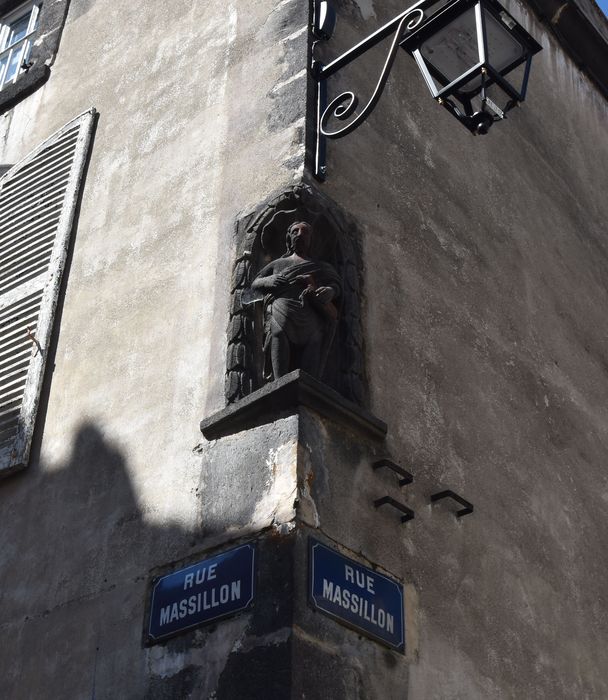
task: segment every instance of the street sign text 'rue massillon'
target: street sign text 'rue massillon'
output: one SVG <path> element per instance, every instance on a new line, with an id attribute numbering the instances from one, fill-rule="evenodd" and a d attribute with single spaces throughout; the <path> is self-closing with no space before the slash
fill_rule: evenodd
<path id="1" fill-rule="evenodd" d="M 245 544 L 159 578 L 153 585 L 148 633 L 150 642 L 153 643 L 198 625 L 210 622 L 245 609 L 253 602 L 255 581 L 255 545 Z"/>
<path id="2" fill-rule="evenodd" d="M 309 598 L 314 607 L 344 624 L 357 630 L 383 643 L 392 648 L 403 652 L 405 648 L 404 625 L 404 609 L 403 586 L 398 582 L 342 555 L 311 537 L 309 551 Z"/>

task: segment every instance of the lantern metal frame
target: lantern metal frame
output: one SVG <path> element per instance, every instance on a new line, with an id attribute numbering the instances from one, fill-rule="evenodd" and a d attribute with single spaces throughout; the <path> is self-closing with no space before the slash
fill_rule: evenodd
<path id="1" fill-rule="evenodd" d="M 327 139 L 343 138 L 359 127 L 373 111 L 381 97 L 400 46 L 414 58 L 434 99 L 446 109 L 473 134 L 485 134 L 494 122 L 504 119 L 508 111 L 522 102 L 526 95 L 532 58 L 542 47 L 509 14 L 497 0 L 449 0 L 441 6 L 436 0 L 420 0 L 367 37 L 325 65 L 314 57 L 316 44 L 331 39 L 335 24 L 335 13 L 330 3 L 323 0 L 314 0 L 312 34 L 317 38 L 312 47 L 311 75 L 317 84 L 316 107 L 316 139 L 314 173 L 317 179 L 324 180 L 327 174 L 326 157 Z M 421 53 L 421 48 L 426 41 L 472 8 L 475 16 L 478 61 L 456 78 L 451 81 Z M 393 38 L 376 86 L 366 105 L 355 114 L 359 101 L 354 91 L 345 91 L 328 103 L 327 80 L 392 34 Z M 492 65 L 492 56 L 487 37 L 486 12 L 499 22 L 523 49 L 518 58 L 500 70 Z M 497 86 L 508 98 L 504 107 L 499 106 L 488 96 L 488 87 Z M 518 90 L 505 76 L 524 63 L 522 86 Z M 331 129 L 328 122 L 332 119 L 347 123 L 343 127 Z M 463 89 L 478 76 L 480 80 L 474 89 L 467 91 Z M 479 109 L 474 109 L 473 100 L 479 96 Z"/>

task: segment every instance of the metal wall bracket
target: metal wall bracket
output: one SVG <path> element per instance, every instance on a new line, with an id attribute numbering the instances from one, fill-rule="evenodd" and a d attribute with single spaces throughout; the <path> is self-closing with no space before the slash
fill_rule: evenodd
<path id="1" fill-rule="evenodd" d="M 328 40 L 332 37 L 336 22 L 336 13 L 331 3 L 327 0 L 315 0 L 313 8 L 313 33 L 316 38 L 324 40 Z"/>
<path id="2" fill-rule="evenodd" d="M 330 3 L 323 0 L 315 0 L 313 8 L 312 34 L 318 40 L 313 43 L 310 71 L 313 78 L 317 83 L 316 135 L 314 177 L 321 181 L 325 180 L 327 171 L 326 158 L 326 140 L 341 138 L 351 133 L 360 126 L 374 109 L 380 99 L 392 68 L 399 48 L 406 36 L 415 31 L 425 19 L 425 10 L 432 5 L 434 0 L 419 0 L 367 37 L 326 65 L 315 57 L 315 47 L 318 42 L 329 40 L 333 34 L 335 23 L 335 13 Z M 382 71 L 372 95 L 365 106 L 355 115 L 359 102 L 358 96 L 353 91 L 346 91 L 337 96 L 328 105 L 326 82 L 333 75 L 391 35 L 393 38 Z M 334 119 L 348 124 L 339 128 L 329 128 L 329 122 Z"/>
<path id="3" fill-rule="evenodd" d="M 414 519 L 415 515 L 414 511 L 403 504 L 397 501 L 393 498 L 389 496 L 385 496 L 374 501 L 375 508 L 377 509 L 385 505 L 389 505 L 404 514 L 401 518 L 401 522 L 405 523 L 410 520 Z"/>
<path id="4" fill-rule="evenodd" d="M 387 468 L 391 470 L 400 477 L 398 483 L 400 487 L 407 485 L 412 483 L 414 478 L 412 474 L 398 465 L 388 458 L 383 458 L 372 463 L 372 467 L 374 471 L 383 468 Z"/>
<path id="5" fill-rule="evenodd" d="M 430 499 L 432 504 L 445 498 L 451 498 L 464 507 L 456 512 L 456 516 L 460 518 L 468 514 L 474 513 L 474 505 L 453 491 L 448 489 L 431 495 Z"/>

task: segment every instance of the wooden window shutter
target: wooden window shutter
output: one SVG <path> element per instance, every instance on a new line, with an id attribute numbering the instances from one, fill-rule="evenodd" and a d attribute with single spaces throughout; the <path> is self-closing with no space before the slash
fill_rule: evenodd
<path id="1" fill-rule="evenodd" d="M 71 121 L 3 175 L 0 179 L 0 477 L 27 465 L 56 306 L 80 189 L 94 125 L 95 110 L 91 109 Z"/>

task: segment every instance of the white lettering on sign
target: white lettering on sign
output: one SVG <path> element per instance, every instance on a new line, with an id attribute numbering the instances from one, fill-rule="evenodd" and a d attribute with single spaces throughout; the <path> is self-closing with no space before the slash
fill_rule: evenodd
<path id="1" fill-rule="evenodd" d="M 172 606 L 167 606 L 163 608 L 162 608 L 160 612 L 160 625 L 169 624 L 170 608 Z"/>
<path id="2" fill-rule="evenodd" d="M 184 591 L 197 585 L 201 585 L 202 583 L 216 579 L 217 573 L 216 575 L 217 562 L 207 567 L 202 567 L 195 572 L 186 574 L 184 578 Z"/>
<path id="3" fill-rule="evenodd" d="M 203 591 L 166 606 L 160 609 L 160 618 L 159 622 L 160 626 L 165 625 L 195 614 L 218 607 L 229 602 L 234 602 L 241 599 L 241 579 L 229 583 Z M 211 568 L 215 569 L 215 564 L 213 567 L 209 567 L 209 579 L 216 577 L 214 569 L 212 573 Z"/>
<path id="4" fill-rule="evenodd" d="M 357 570 L 355 571 L 350 565 L 345 565 L 345 580 L 356 585 L 360 588 L 364 589 L 375 595 L 374 584 L 374 577 L 369 575 L 361 571 Z"/>
<path id="5" fill-rule="evenodd" d="M 323 598 L 351 612 L 374 625 L 390 633 L 394 633 L 394 616 L 359 595 L 358 594 L 341 587 L 337 584 L 324 578 L 322 594 Z M 371 590 L 365 585 L 360 585 L 361 588 L 365 588 L 368 592 L 373 593 L 373 580 Z M 359 585 L 356 580 L 356 571 L 353 581 L 348 578 L 348 571 L 347 574 L 347 580 Z M 353 569 L 346 565 L 345 569 Z"/>

